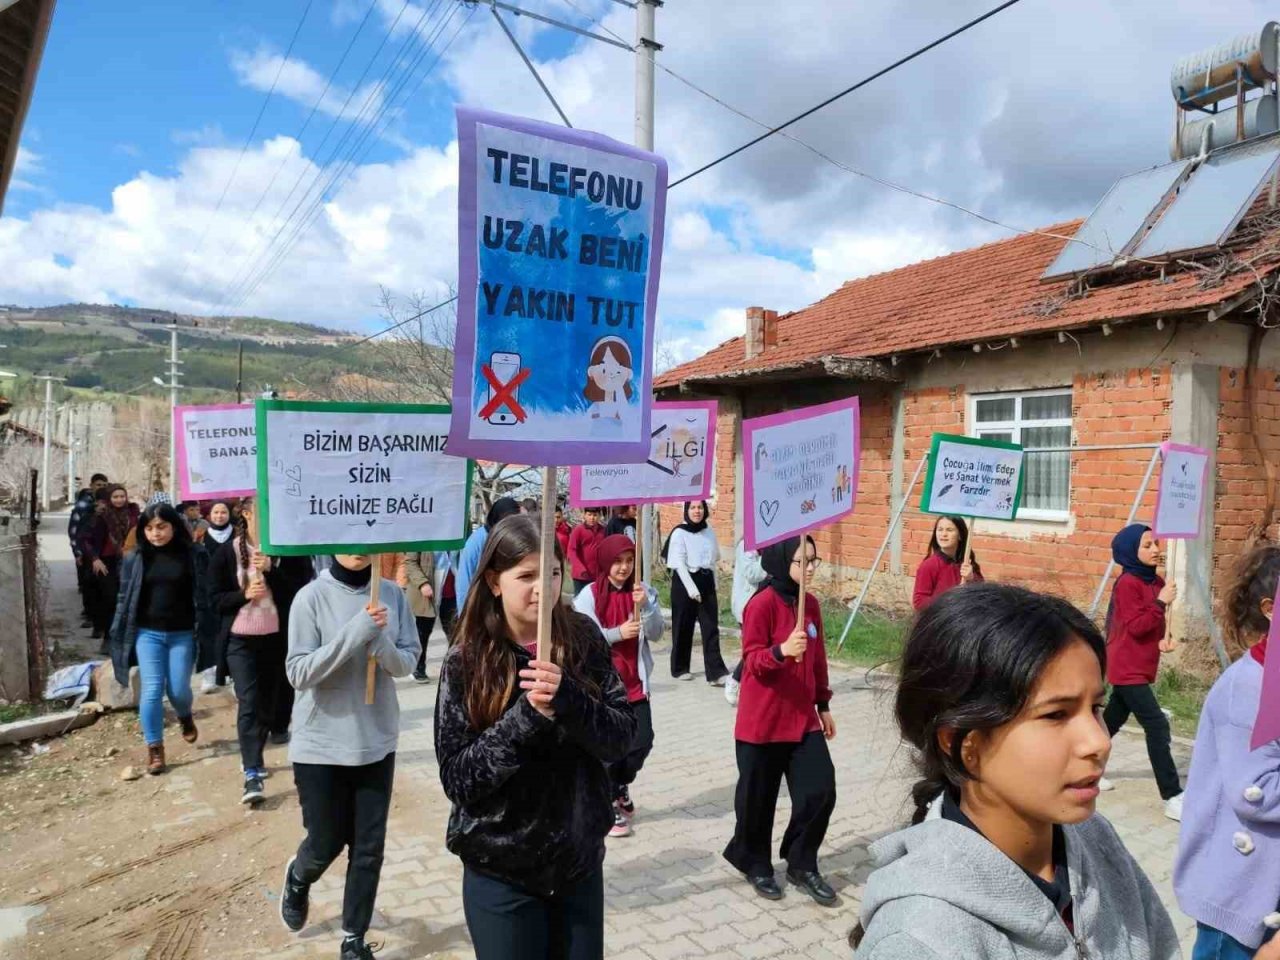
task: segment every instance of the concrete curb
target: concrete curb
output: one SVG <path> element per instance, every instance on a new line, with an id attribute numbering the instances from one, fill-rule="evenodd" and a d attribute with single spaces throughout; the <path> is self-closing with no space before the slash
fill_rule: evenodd
<path id="1" fill-rule="evenodd" d="M 61 736 L 73 730 L 93 724 L 99 715 L 96 711 L 75 709 L 0 725 L 0 745 L 12 745 L 39 738 Z"/>

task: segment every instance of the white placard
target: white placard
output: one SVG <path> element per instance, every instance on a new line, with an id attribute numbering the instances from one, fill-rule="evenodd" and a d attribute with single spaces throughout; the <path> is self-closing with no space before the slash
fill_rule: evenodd
<path id="1" fill-rule="evenodd" d="M 258 401 L 259 495 L 267 494 L 261 506 L 261 534 L 265 551 L 279 555 L 334 552 L 377 553 L 411 549 L 454 549 L 464 543 L 471 461 L 446 455 L 450 408 L 403 405 L 292 403 L 285 401 Z"/>
<path id="2" fill-rule="evenodd" d="M 921 504 L 922 512 L 954 516 L 1003 520 L 1014 520 L 1021 499 L 1024 452 L 1020 446 L 993 441 L 934 434 L 930 462 Z"/>
<path id="3" fill-rule="evenodd" d="M 173 412 L 179 492 L 183 500 L 204 500 L 220 497 L 241 497 L 251 495 L 255 490 L 257 449 L 255 411 L 252 405 L 176 406 Z"/>
<path id="4" fill-rule="evenodd" d="M 1200 535 L 1206 482 L 1210 452 L 1194 446 L 1165 442 L 1161 447 L 1163 462 L 1157 496 L 1153 533 L 1158 539 L 1194 539 Z"/>

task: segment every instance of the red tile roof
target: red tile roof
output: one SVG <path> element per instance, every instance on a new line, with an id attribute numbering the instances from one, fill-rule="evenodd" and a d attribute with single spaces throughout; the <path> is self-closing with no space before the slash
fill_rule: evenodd
<path id="1" fill-rule="evenodd" d="M 1047 234 L 1072 235 L 1082 220 L 1047 227 L 1042 233 L 1023 235 L 849 282 L 819 302 L 778 318 L 778 343 L 748 362 L 741 335 L 655 378 L 655 389 L 669 388 L 689 379 L 772 368 L 828 356 L 872 358 L 1060 330 L 1097 326 L 1106 321 L 1175 314 L 1211 307 L 1231 299 L 1256 282 L 1252 270 L 1236 272 L 1209 283 L 1204 270 L 1171 267 L 1164 282 L 1151 267 L 1130 278 L 1094 278 L 1086 295 L 1068 300 L 1071 279 L 1043 282 L 1038 279 L 1065 242 Z M 1266 229 L 1247 239 L 1255 249 L 1267 241 L 1268 271 L 1276 267 L 1275 231 Z"/>

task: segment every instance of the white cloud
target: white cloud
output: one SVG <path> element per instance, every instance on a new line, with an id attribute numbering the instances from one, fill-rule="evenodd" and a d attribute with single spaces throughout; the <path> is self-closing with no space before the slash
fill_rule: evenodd
<path id="1" fill-rule="evenodd" d="M 276 94 L 299 103 L 308 109 L 317 104 L 318 111 L 334 117 L 368 123 L 377 115 L 382 105 L 385 91 L 381 82 L 369 83 L 355 90 L 328 83 L 327 78 L 300 58 L 287 58 L 265 47 L 260 47 L 253 51 L 233 50 L 230 55 L 230 64 L 240 84 L 265 93 L 273 88 Z"/>
<path id="2" fill-rule="evenodd" d="M 10 188 L 16 190 L 23 190 L 35 192 L 47 192 L 46 188 L 40 186 L 36 181 L 44 172 L 42 156 L 18 144 L 13 172 L 10 182 Z"/>

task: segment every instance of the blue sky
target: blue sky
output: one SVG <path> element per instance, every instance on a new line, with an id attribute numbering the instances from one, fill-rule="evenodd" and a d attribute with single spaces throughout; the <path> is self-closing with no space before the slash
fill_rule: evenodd
<path id="1" fill-rule="evenodd" d="M 182 311 L 252 313 L 360 330 L 377 329 L 380 287 L 398 297 L 447 290 L 456 277 L 454 102 L 556 121 L 556 116 L 488 12 L 448 0 L 313 0 L 288 63 L 280 63 L 307 0 L 228 0 L 197 4 L 66 1 L 59 3 L 0 231 L 0 302 L 35 304 L 80 300 L 129 302 Z M 1116 177 L 1164 160 L 1170 125 L 1168 71 L 1177 57 L 1261 26 L 1268 14 L 1261 0 L 1221 4 L 1210 24 L 1192 0 L 1144 4 L 1025 2 L 798 125 L 790 132 L 842 163 L 947 199 L 1018 229 L 1034 228 L 1086 213 Z M 794 309 L 825 295 L 849 279 L 1009 235 L 1010 231 L 851 175 L 777 136 L 671 192 L 659 314 L 659 351 L 680 360 L 741 331 L 745 306 Z M 990 0 L 866 0 L 857 4 L 737 0 L 730 18 L 723 0 L 672 0 L 658 11 L 659 62 L 679 75 L 658 74 L 656 140 L 675 177 L 755 136 L 761 123 L 775 124 L 990 7 Z M 630 54 L 521 18 L 508 18 L 575 125 L 631 140 L 634 62 Z M 633 13 L 610 0 L 516 0 L 534 11 L 633 38 Z M 370 127 L 356 107 L 383 103 L 385 75 L 405 82 L 386 123 Z M 342 136 L 369 143 L 349 169 L 332 163 Z M 423 49 L 430 36 L 432 53 L 409 75 L 397 51 Z M 243 157 L 240 151 L 277 72 L 281 80 Z M 286 245 L 299 218 L 284 218 L 305 194 L 306 229 Z M 327 96 L 318 96 L 354 36 L 353 45 Z M 298 130 L 315 105 L 318 110 L 298 142 Z M 432 74 L 424 72 L 453 38 Z"/>

